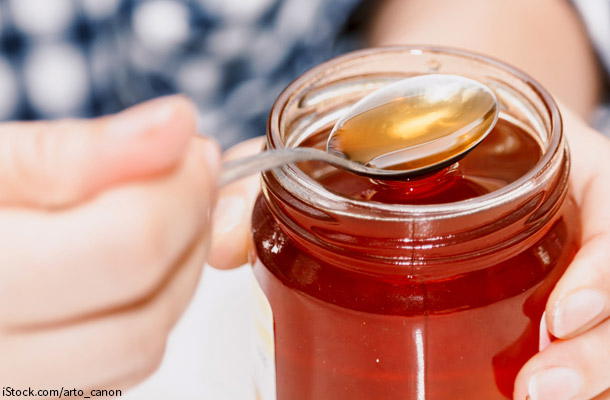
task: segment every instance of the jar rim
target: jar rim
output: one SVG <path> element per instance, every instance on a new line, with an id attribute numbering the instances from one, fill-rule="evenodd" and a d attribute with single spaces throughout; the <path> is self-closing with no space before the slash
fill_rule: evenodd
<path id="1" fill-rule="evenodd" d="M 537 177 L 545 174 L 558 154 L 563 150 L 564 138 L 562 121 L 558 106 L 549 92 L 527 74 L 515 67 L 485 55 L 457 49 L 423 45 L 408 45 L 403 46 L 385 46 L 358 50 L 334 58 L 318 65 L 307 71 L 285 88 L 273 104 L 267 124 L 267 146 L 271 148 L 284 148 L 281 137 L 280 124 L 282 113 L 292 95 L 307 84 L 311 79 L 329 72 L 346 62 L 373 57 L 384 53 L 405 52 L 415 55 L 428 54 L 441 54 L 464 58 L 483 63 L 507 72 L 527 85 L 540 99 L 549 115 L 550 130 L 546 150 L 542 156 L 530 170 L 516 180 L 501 188 L 473 198 L 449 203 L 417 205 L 405 204 L 391 204 L 353 199 L 330 191 L 291 163 L 269 172 L 281 184 L 297 197 L 320 209 L 332 210 L 333 213 L 355 216 L 366 219 L 403 220 L 410 215 L 416 216 L 419 220 L 462 216 L 508 203 L 535 190 Z M 374 211 L 376 215 L 363 214 L 361 210 Z"/>

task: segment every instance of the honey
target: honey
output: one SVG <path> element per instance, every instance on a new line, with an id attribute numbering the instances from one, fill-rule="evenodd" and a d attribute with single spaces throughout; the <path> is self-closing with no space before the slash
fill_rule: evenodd
<path id="1" fill-rule="evenodd" d="M 411 78 L 394 84 L 375 92 L 354 106 L 357 111 L 348 110 L 347 117 L 342 118 L 328 140 L 328 148 L 331 152 L 342 155 L 349 159 L 372 167 L 395 170 L 414 170 L 438 164 L 444 164 L 467 152 L 479 143 L 495 120 L 496 114 L 495 99 L 489 91 L 477 86 L 464 88 L 465 83 L 451 81 L 452 77 L 445 75 L 429 75 L 437 79 L 430 82 L 425 79 L 420 83 L 433 85 L 429 90 L 410 84 L 420 91 L 408 96 L 388 97 L 401 90 L 387 90 L 395 86 L 414 81 L 418 78 Z"/>
<path id="2" fill-rule="evenodd" d="M 367 200 L 392 204 L 439 204 L 455 202 L 483 195 L 506 186 L 532 169 L 542 156 L 542 149 L 539 142 L 531 135 L 513 123 L 501 118 L 486 138 L 461 160 L 450 166 L 430 174 L 403 181 L 393 181 L 373 180 L 360 176 L 314 161 L 299 164 L 302 169 L 328 189 L 340 195 L 357 200 Z M 322 132 L 301 144 L 308 147 L 323 148 L 329 132 Z M 371 121 L 364 121 L 366 126 Z M 375 124 L 370 123 L 371 130 Z"/>

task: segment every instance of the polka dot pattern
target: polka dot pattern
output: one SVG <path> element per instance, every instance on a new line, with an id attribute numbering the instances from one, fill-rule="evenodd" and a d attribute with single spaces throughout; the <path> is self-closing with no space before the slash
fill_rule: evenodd
<path id="1" fill-rule="evenodd" d="M 68 116 L 76 114 L 85 103 L 88 93 L 88 87 L 87 66 L 83 56 L 75 47 L 68 44 L 38 45 L 29 53 L 25 63 L 24 73 L 26 90 L 31 102 L 42 114 L 51 118 Z"/>
<path id="2" fill-rule="evenodd" d="M 189 31 L 188 10 L 185 4 L 176 1 L 168 0 L 153 0 L 139 4 L 133 16 L 133 29 L 138 38 L 146 48 L 159 51 L 168 51 L 175 47 L 180 46 L 189 37 Z"/>
<path id="3" fill-rule="evenodd" d="M 0 120 L 75 117 L 90 117 L 113 112 L 154 97 L 179 92 L 185 93 L 196 101 L 200 109 L 200 130 L 214 136 L 226 147 L 246 138 L 264 133 L 267 114 L 275 98 L 287 84 L 306 69 L 339 53 L 352 49 L 358 41 L 356 36 L 346 34 L 341 28 L 361 0 L 33 0 L 0 0 L 0 104 Z"/>
<path id="4" fill-rule="evenodd" d="M 10 4 L 12 11 L 11 15 L 16 26 L 22 31 L 32 35 L 56 35 L 61 33 L 70 23 L 74 16 L 75 10 L 75 5 L 73 0 L 55 0 L 51 1 L 45 0 L 11 0 Z"/>
<path id="5" fill-rule="evenodd" d="M 16 75 L 11 65 L 6 60 L 0 59 L 0 119 L 9 119 L 13 116 L 20 101 L 18 88 L 16 80 Z"/>

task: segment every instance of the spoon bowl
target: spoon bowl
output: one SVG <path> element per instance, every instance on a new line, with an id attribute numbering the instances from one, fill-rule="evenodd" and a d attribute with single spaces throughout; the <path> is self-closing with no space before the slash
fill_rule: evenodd
<path id="1" fill-rule="evenodd" d="M 464 156 L 486 137 L 496 123 L 499 113 L 496 96 L 488 87 L 477 81 L 456 75 L 434 74 L 404 79 L 373 92 L 354 104 L 338 121 L 331 132 L 327 144 L 328 152 L 374 168 L 398 171 L 402 173 L 419 174 L 451 164 Z"/>

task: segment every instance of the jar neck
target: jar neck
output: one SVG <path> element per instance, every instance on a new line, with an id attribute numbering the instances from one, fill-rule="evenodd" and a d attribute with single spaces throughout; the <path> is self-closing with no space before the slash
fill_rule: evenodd
<path id="1" fill-rule="evenodd" d="M 503 257 L 529 244 L 553 222 L 566 197 L 569 162 L 558 108 L 549 94 L 534 81 L 518 70 L 489 58 L 456 50 L 417 46 L 369 49 L 344 55 L 313 68 L 293 82 L 278 98 L 271 111 L 268 123 L 268 148 L 277 149 L 306 145 L 320 133 L 330 129 L 350 106 L 375 89 L 409 76 L 433 73 L 455 74 L 481 81 L 494 90 L 498 99 L 502 118 L 529 133 L 542 148 L 542 156 L 528 171 L 505 186 L 486 194 L 466 200 L 434 205 L 398 205 L 351 199 L 331 191 L 292 163 L 263 174 L 263 192 L 268 206 L 284 232 L 305 251 L 347 268 L 359 268 L 367 272 L 395 270 L 397 265 L 423 269 L 417 275 L 449 273 L 447 265 L 464 270 L 482 267 L 493 257 Z"/>
<path id="2" fill-rule="evenodd" d="M 432 275 L 436 277 L 481 268 L 495 260 L 506 258 L 537 240 L 553 222 L 566 197 L 568 184 L 569 162 L 566 150 L 562 142 L 555 153 L 532 180 L 525 185 L 513 188 L 511 195 L 485 201 L 475 198 L 468 200 L 470 207 L 445 207 L 441 210 L 434 210 L 427 206 L 394 207 L 389 213 L 382 204 L 373 202 L 357 202 L 347 199 L 337 208 L 337 203 L 325 206 L 315 198 L 326 190 L 319 184 L 309 193 L 293 192 L 290 176 L 277 171 L 265 173 L 263 180 L 263 194 L 269 208 L 283 231 L 300 247 L 326 262 L 367 273 L 391 273 L 397 266 L 409 267 L 421 277 Z"/>

